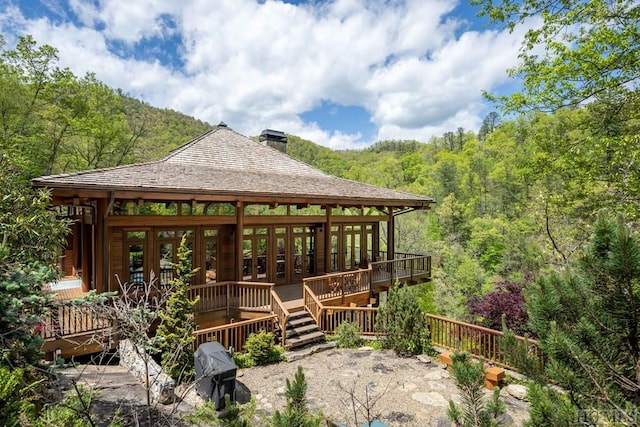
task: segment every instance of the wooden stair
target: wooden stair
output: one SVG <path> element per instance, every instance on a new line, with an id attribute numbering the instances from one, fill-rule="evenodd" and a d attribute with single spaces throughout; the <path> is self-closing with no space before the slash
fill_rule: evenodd
<path id="1" fill-rule="evenodd" d="M 292 312 L 290 315 L 284 331 L 286 335 L 285 347 L 290 350 L 295 348 L 302 347 L 309 344 L 324 341 L 325 335 L 318 327 L 314 320 L 306 310 Z"/>

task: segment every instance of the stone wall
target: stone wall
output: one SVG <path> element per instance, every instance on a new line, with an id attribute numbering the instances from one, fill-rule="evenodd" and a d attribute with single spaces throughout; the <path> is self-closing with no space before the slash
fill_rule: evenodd
<path id="1" fill-rule="evenodd" d="M 165 404 L 172 403 L 174 400 L 175 381 L 169 376 L 163 373 L 161 367 L 147 354 L 143 350 L 137 349 L 130 340 L 122 340 L 119 344 L 120 365 L 128 369 L 131 374 L 146 388 L 146 380 L 148 371 L 151 396 L 153 402 Z M 145 356 L 147 359 L 147 365 L 145 368 Z"/>

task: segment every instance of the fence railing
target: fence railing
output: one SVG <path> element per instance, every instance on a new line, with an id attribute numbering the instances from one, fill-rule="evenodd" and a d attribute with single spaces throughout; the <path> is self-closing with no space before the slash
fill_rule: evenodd
<path id="1" fill-rule="evenodd" d="M 252 333 L 258 333 L 263 330 L 266 331 L 274 331 L 276 315 L 271 315 L 258 318 L 204 329 L 196 330 L 193 334 L 195 338 L 193 345 L 196 350 L 200 344 L 207 342 L 216 341 L 220 343 L 227 349 L 231 347 L 237 351 L 242 351 L 247 337 Z"/>
<path id="2" fill-rule="evenodd" d="M 432 344 L 436 346 L 451 350 L 464 351 L 486 360 L 490 360 L 497 365 L 509 368 L 515 368 L 509 365 L 506 356 L 501 349 L 501 341 L 504 335 L 503 331 L 498 331 L 480 326 L 454 320 L 431 314 L 426 314 L 426 320 L 430 330 Z M 528 345 L 530 354 L 536 357 L 541 357 L 538 347 L 537 341 L 516 335 L 517 340 Z"/>

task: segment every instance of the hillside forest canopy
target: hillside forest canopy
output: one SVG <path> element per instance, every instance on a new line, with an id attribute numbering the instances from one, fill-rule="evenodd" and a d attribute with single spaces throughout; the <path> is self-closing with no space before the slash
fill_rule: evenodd
<path id="1" fill-rule="evenodd" d="M 532 387 L 532 425 L 566 425 L 549 422 L 550 418 L 584 405 L 618 410 L 628 415 L 637 406 L 640 387 L 640 344 L 636 332 L 640 327 L 640 250 L 638 235 L 640 215 L 640 65 L 638 52 L 640 5 L 634 1 L 602 2 L 594 1 L 555 2 L 500 0 L 475 2 L 492 22 L 512 30 L 543 10 L 540 26 L 528 31 L 520 55 L 520 64 L 508 72 L 523 81 L 522 91 L 503 97 L 487 94 L 497 109 L 487 115 L 478 133 L 461 127 L 423 141 L 386 140 L 360 150 L 332 150 L 288 134 L 288 155 L 337 176 L 434 198 L 437 202 L 430 211 L 405 214 L 397 219 L 396 249 L 401 252 L 431 254 L 433 258 L 433 280 L 422 287 L 419 299 L 423 310 L 500 329 L 504 314 L 507 326 L 518 332 L 537 335 L 542 349 L 555 352 L 545 367 L 549 378 L 566 379 L 565 388 L 591 400 L 585 402 L 573 396 L 559 398 Z M 80 77 L 58 66 L 57 50 L 25 36 L 11 49 L 0 39 L 0 154 L 5 172 L 3 192 L 6 200 L 32 197 L 25 182 L 36 176 L 150 161 L 210 129 L 211 125 L 171 110 L 154 108 L 100 82 L 93 73 Z M 569 292 L 588 302 L 573 308 L 558 301 Z M 5 203 L 7 214 L 24 203 Z M 606 336 L 607 329 L 617 331 L 616 339 Z M 42 194 L 38 194 L 39 209 L 43 209 Z M 555 319 L 568 319 L 563 328 Z M 591 372 L 602 376 L 594 383 Z M 571 316 L 567 307 L 582 317 Z"/>

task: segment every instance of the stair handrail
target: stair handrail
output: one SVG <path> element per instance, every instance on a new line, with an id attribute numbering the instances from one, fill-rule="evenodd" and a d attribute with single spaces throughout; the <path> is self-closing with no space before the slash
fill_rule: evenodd
<path id="1" fill-rule="evenodd" d="M 284 347 L 286 343 L 286 326 L 290 313 L 284 305 L 280 298 L 273 287 L 270 292 L 271 296 L 271 307 L 272 313 L 276 315 L 278 319 L 279 324 L 281 331 L 281 345 Z"/>
<path id="2" fill-rule="evenodd" d="M 322 319 L 322 314 L 326 309 L 324 305 L 317 296 L 311 289 L 308 285 L 304 284 L 303 287 L 303 301 L 305 310 L 309 313 L 316 323 L 321 330 L 323 330 Z"/>

